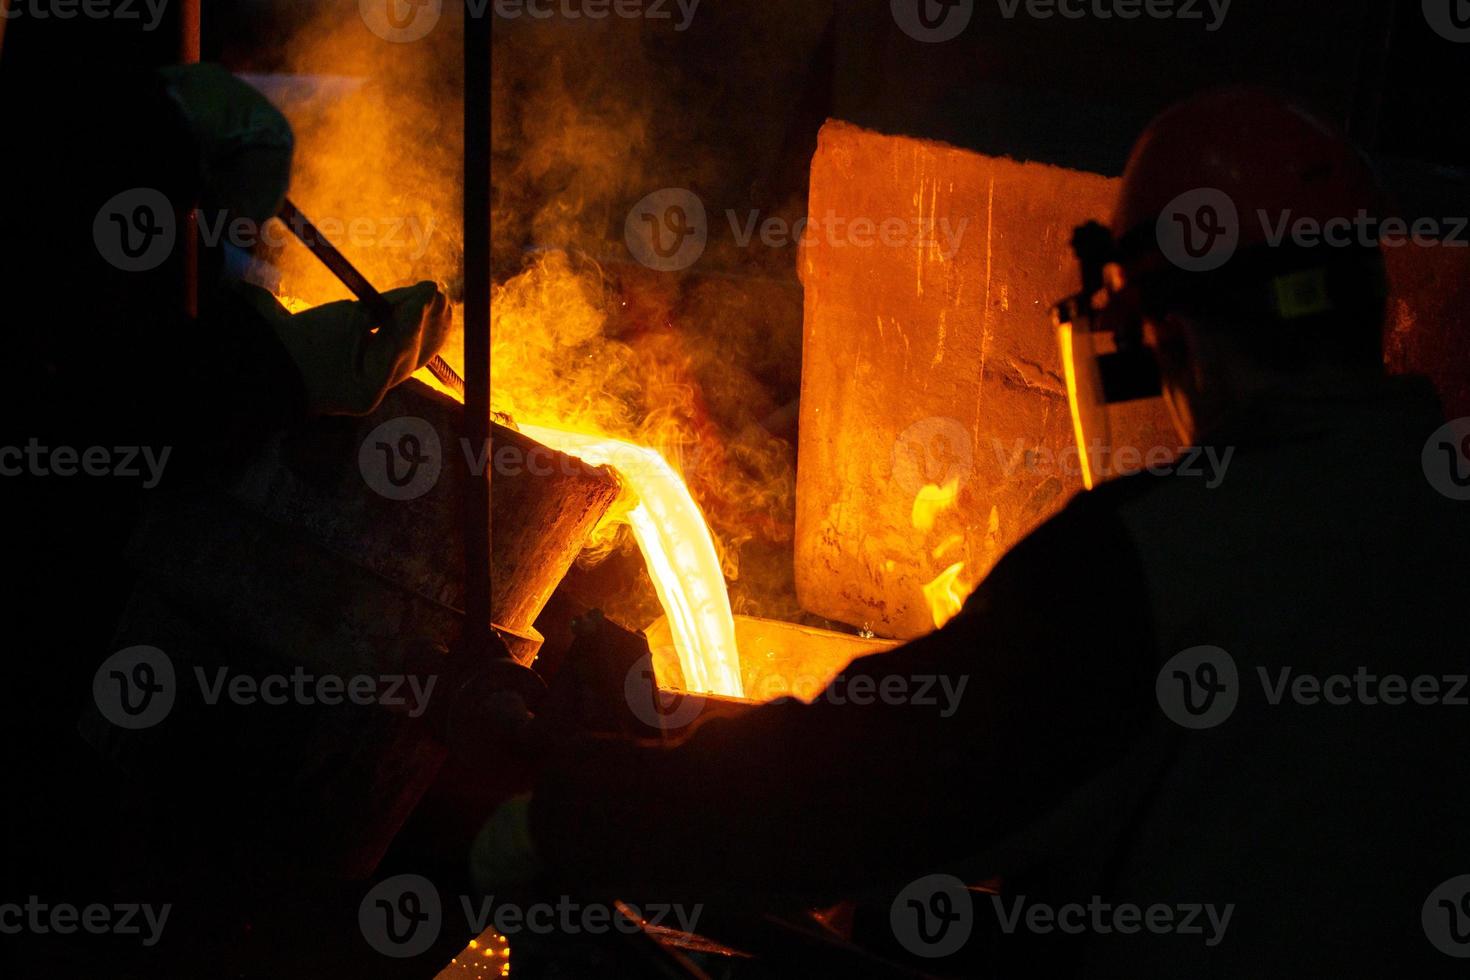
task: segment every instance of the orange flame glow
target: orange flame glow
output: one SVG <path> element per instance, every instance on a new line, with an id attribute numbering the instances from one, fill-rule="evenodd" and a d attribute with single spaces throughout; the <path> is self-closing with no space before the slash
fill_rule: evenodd
<path id="1" fill-rule="evenodd" d="M 921 588 L 929 605 L 936 629 L 941 627 L 960 612 L 966 599 L 972 589 L 960 582 L 959 575 L 964 567 L 964 562 L 956 562 L 944 570 L 933 580 Z"/>
<path id="2" fill-rule="evenodd" d="M 911 520 L 914 527 L 925 533 L 932 532 L 939 514 L 954 505 L 958 497 L 958 478 L 953 478 L 942 486 L 933 484 L 928 484 L 922 487 L 916 496 L 911 513 Z"/>
<path id="3" fill-rule="evenodd" d="M 959 560 L 951 564 L 921 588 L 936 629 L 941 627 L 958 613 L 973 587 L 960 581 L 960 574 L 965 566 L 965 560 Z M 912 505 L 911 520 L 914 527 L 926 535 L 933 531 L 941 514 L 956 506 L 959 496 L 958 479 L 952 479 L 943 485 L 927 484 L 920 488 Z M 933 549 L 932 556 L 937 559 L 952 546 L 963 543 L 963 536 L 951 535 Z"/>

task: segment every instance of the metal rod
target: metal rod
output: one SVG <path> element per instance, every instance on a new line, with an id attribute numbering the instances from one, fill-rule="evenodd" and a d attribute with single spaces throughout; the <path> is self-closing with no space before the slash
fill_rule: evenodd
<path id="1" fill-rule="evenodd" d="M 179 7 L 179 38 L 180 42 L 179 59 L 180 64 L 192 64 L 200 62 L 201 40 L 200 0 L 181 0 Z"/>
<path id="2" fill-rule="evenodd" d="M 491 17 L 483 4 L 467 0 L 464 9 L 464 100 L 463 201 L 465 420 L 470 445 L 490 459 L 491 381 L 490 293 L 491 289 Z M 465 496 L 466 648 L 471 653 L 496 649 L 491 637 L 491 514 L 492 466 L 488 465 L 471 479 Z"/>
<path id="3" fill-rule="evenodd" d="M 710 974 L 699 967 L 681 950 L 664 944 L 655 937 L 642 917 L 636 911 L 621 900 L 616 900 L 613 904 L 617 917 L 630 925 L 626 928 L 620 927 L 613 930 L 613 935 L 636 954 L 651 975 L 672 980 L 711 980 Z"/>
<path id="4" fill-rule="evenodd" d="M 394 313 L 391 305 L 371 283 L 320 231 L 288 198 L 281 207 L 278 216 L 309 251 L 321 261 L 366 308 L 371 318 L 379 325 L 391 323 Z M 436 354 L 426 365 L 435 378 L 463 396 L 465 391 L 464 383 L 456 372 Z"/>
<path id="5" fill-rule="evenodd" d="M 181 286 L 183 310 L 187 317 L 196 318 L 199 314 L 198 270 L 199 266 L 199 242 L 197 222 L 197 201 L 193 201 L 188 209 L 183 221 L 182 281 Z M 200 61 L 201 33 L 200 0 L 181 0 L 178 9 L 178 60 L 180 64 L 196 64 Z"/>
<path id="6" fill-rule="evenodd" d="M 1396 26 L 1397 6 L 1364 0 L 1359 4 L 1361 32 L 1360 54 L 1354 75 L 1345 127 L 1349 136 L 1363 152 L 1373 153 L 1379 151 L 1384 105 L 1385 78 L 1388 74 Z"/>

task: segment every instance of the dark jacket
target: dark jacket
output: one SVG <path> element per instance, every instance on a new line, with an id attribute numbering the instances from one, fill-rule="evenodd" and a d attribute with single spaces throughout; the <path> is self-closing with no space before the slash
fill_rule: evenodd
<path id="1" fill-rule="evenodd" d="M 886 894 L 923 875 L 952 873 L 971 883 L 999 875 L 1001 895 L 974 895 L 974 943 L 987 944 L 986 967 L 1003 975 L 1049 969 L 1095 976 L 1383 976 L 1391 965 L 1427 976 L 1458 965 L 1429 944 L 1419 913 L 1437 884 L 1470 870 L 1466 708 L 1444 705 L 1272 703 L 1281 675 L 1436 677 L 1445 695 L 1467 671 L 1463 618 L 1470 605 L 1470 510 L 1431 487 L 1420 453 L 1443 419 L 1426 385 L 1398 381 L 1332 400 L 1283 400 L 1206 443 L 1226 465 L 1219 481 L 1183 462 L 1168 475 L 1134 475 L 1082 494 L 1001 560 L 953 621 L 927 638 L 850 665 L 841 690 L 857 677 L 945 678 L 966 683 L 952 715 L 933 704 L 776 703 L 704 725 L 672 749 L 601 739 L 582 743 L 543 775 L 532 802 L 532 832 L 544 860 L 565 880 L 616 891 L 695 901 L 756 895 L 814 901 L 864 889 Z M 1089 927 L 1074 935 L 1000 929 L 1016 903 L 1086 904 L 1096 896 L 1113 904 L 1234 907 L 1222 933 L 1121 934 Z M 1170 719 L 1182 651 L 1207 645 L 1226 651 L 1234 668 L 1235 710 L 1212 728 L 1190 729 Z"/>

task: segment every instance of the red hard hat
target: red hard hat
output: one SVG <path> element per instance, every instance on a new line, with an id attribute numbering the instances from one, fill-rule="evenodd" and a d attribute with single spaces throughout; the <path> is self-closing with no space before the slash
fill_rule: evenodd
<path id="1" fill-rule="evenodd" d="M 1159 360 L 1145 329 L 1149 317 L 1182 312 L 1237 331 L 1253 349 L 1281 364 L 1303 363 L 1323 354 L 1354 356 L 1376 349 L 1382 290 L 1382 256 L 1376 244 L 1342 235 L 1365 219 L 1384 219 L 1378 186 L 1368 162 L 1344 136 L 1284 97 L 1255 87 L 1208 92 L 1171 107 L 1151 123 L 1136 144 L 1126 167 L 1110 230 L 1092 221 L 1076 230 L 1072 243 L 1082 274 L 1082 291 L 1058 304 L 1055 311 L 1070 409 L 1087 487 L 1107 469 L 1094 473 L 1089 457 L 1095 445 L 1111 443 L 1110 405 L 1160 395 L 1163 381 Z M 1330 223 L 1337 240 L 1314 243 L 1306 222 L 1314 223 L 1324 240 Z M 1361 321 L 1372 330 L 1341 328 Z"/>
<path id="2" fill-rule="evenodd" d="M 1154 119 L 1134 146 L 1110 229 L 1118 240 L 1154 224 L 1173 201 L 1208 190 L 1223 192 L 1238 212 L 1240 249 L 1264 243 L 1268 227 L 1278 227 L 1284 217 L 1324 222 L 1335 217 L 1352 219 L 1365 209 L 1371 217 L 1384 218 L 1379 185 L 1367 160 L 1339 131 L 1279 93 L 1251 86 L 1211 91 L 1176 104 Z"/>

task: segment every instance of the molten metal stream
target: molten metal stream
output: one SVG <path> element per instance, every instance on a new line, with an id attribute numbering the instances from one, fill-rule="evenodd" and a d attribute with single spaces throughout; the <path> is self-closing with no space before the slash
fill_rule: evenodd
<path id="1" fill-rule="evenodd" d="M 682 479 L 658 451 L 611 438 L 534 425 L 518 425 L 525 434 L 551 448 L 593 464 L 612 466 L 640 499 L 628 518 L 670 625 L 687 691 L 740 697 L 744 695 L 734 623 L 722 570 L 708 525 Z"/>

